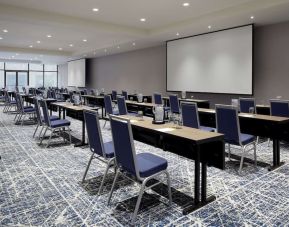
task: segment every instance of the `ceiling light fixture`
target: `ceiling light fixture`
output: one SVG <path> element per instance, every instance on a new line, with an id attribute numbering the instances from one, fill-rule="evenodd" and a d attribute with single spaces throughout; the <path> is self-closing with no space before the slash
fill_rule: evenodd
<path id="1" fill-rule="evenodd" d="M 0 41 L 1 40 L 4 38 L 0 37 Z"/>
<path id="2" fill-rule="evenodd" d="M 186 3 L 183 3 L 183 6 L 186 7 L 190 5 L 187 1 Z"/>
<path id="3" fill-rule="evenodd" d="M 146 18 L 141 18 L 140 20 L 141 22 L 145 22 L 146 20 Z"/>
<path id="4" fill-rule="evenodd" d="M 120 49 L 120 46 L 117 46 L 118 49 Z"/>
<path id="5" fill-rule="evenodd" d="M 42 43 L 40 42 L 42 41 L 37 41 L 38 44 Z"/>
<path id="6" fill-rule="evenodd" d="M 57 48 L 60 50 L 62 50 L 62 48 Z"/>
<path id="7" fill-rule="evenodd" d="M 210 26 L 209 24 L 208 29 L 211 29 L 211 25 Z"/>
<path id="8" fill-rule="evenodd" d="M 179 36 L 179 33 L 177 31 L 176 36 Z"/>
<path id="9" fill-rule="evenodd" d="M 253 20 L 254 18 L 254 16 L 252 16 L 249 18 Z"/>
<path id="10" fill-rule="evenodd" d="M 134 42 L 131 44 L 134 46 L 137 44 Z"/>
<path id="11" fill-rule="evenodd" d="M 83 42 L 87 42 L 87 39 L 83 39 Z"/>
<path id="12" fill-rule="evenodd" d="M 97 8 L 93 8 L 94 13 L 95 12 L 98 12 L 100 10 Z"/>
<path id="13" fill-rule="evenodd" d="M 3 29 L 3 32 L 6 33 L 9 31 L 7 29 Z"/>
<path id="14" fill-rule="evenodd" d="M 71 47 L 75 46 L 73 44 L 69 44 L 70 48 Z"/>
<path id="15" fill-rule="evenodd" d="M 53 36 L 48 34 L 47 37 L 47 38 L 51 38 Z"/>
<path id="16" fill-rule="evenodd" d="M 16 56 L 20 55 L 18 54 L 20 53 L 16 53 Z"/>
<path id="17" fill-rule="evenodd" d="M 31 48 L 33 48 L 33 45 L 28 46 Z"/>

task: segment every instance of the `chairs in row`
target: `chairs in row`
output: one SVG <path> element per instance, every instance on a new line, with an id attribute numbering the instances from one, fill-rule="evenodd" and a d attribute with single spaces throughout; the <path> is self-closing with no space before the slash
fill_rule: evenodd
<path id="1" fill-rule="evenodd" d="M 87 173 L 92 160 L 96 158 L 106 163 L 106 169 L 98 192 L 99 194 L 102 190 L 108 170 L 113 166 L 115 169 L 115 175 L 111 189 L 108 198 L 108 204 L 110 203 L 118 177 L 121 174 L 127 178 L 141 185 L 141 187 L 131 221 L 134 225 L 144 191 L 155 186 L 162 182 L 160 181 L 147 187 L 147 181 L 160 175 L 165 175 L 167 180 L 169 203 L 170 206 L 172 202 L 170 178 L 167 168 L 168 166 L 167 160 L 163 158 L 150 153 L 136 153 L 135 149 L 130 121 L 121 117 L 110 115 L 110 120 L 113 140 L 104 144 L 102 139 L 98 116 L 98 113 L 93 111 L 85 111 L 84 114 L 86 127 L 87 129 L 89 145 L 92 153 L 85 171 L 82 181 L 84 182 Z"/>
<path id="2" fill-rule="evenodd" d="M 29 117 L 34 119 L 35 113 L 35 108 L 31 106 L 24 106 L 24 103 L 22 98 L 20 94 L 18 93 L 14 93 L 15 97 L 16 105 L 17 106 L 16 110 L 16 114 L 14 120 L 16 120 L 16 123 L 20 123 L 21 120 L 21 125 L 23 125 L 24 121 L 26 116 L 30 116 Z"/>

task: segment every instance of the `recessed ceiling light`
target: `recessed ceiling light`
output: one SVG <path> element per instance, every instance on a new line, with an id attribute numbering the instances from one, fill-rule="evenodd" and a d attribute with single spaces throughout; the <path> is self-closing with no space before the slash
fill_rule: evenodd
<path id="1" fill-rule="evenodd" d="M 62 50 L 62 48 L 57 48 L 60 50 Z"/>
<path id="2" fill-rule="evenodd" d="M 7 29 L 3 29 L 3 32 L 6 33 L 9 31 Z"/>
<path id="3" fill-rule="evenodd" d="M 186 7 L 190 5 L 188 2 L 186 2 L 182 4 L 184 5 L 182 6 Z"/>
<path id="4" fill-rule="evenodd" d="M 98 12 L 100 10 L 97 8 L 93 8 L 94 13 L 95 12 Z"/>
<path id="5" fill-rule="evenodd" d="M 69 44 L 70 47 L 73 47 L 73 44 Z"/>
<path id="6" fill-rule="evenodd" d="M 211 25 L 210 26 L 209 24 L 208 29 L 211 29 Z"/>
<path id="7" fill-rule="evenodd" d="M 16 56 L 20 55 L 18 54 L 20 53 L 16 53 Z"/>
<path id="8" fill-rule="evenodd" d="M 33 45 L 28 46 L 31 48 L 33 48 Z"/>
<path id="9" fill-rule="evenodd" d="M 42 42 L 38 40 L 37 43 L 40 44 Z"/>
<path id="10" fill-rule="evenodd" d="M 179 36 L 179 33 L 177 31 L 176 36 Z"/>
<path id="11" fill-rule="evenodd" d="M 120 46 L 117 46 L 118 49 L 120 49 Z"/>
<path id="12" fill-rule="evenodd" d="M 12 56 L 13 59 L 15 56 Z"/>
<path id="13" fill-rule="evenodd" d="M 254 19 L 254 16 L 251 16 L 250 19 Z"/>
<path id="14" fill-rule="evenodd" d="M 0 37 L 0 41 L 1 40 L 4 38 Z"/>
<path id="15" fill-rule="evenodd" d="M 146 20 L 146 18 L 141 18 L 140 20 L 141 22 L 145 22 Z"/>
<path id="16" fill-rule="evenodd" d="M 53 36 L 48 34 L 47 37 L 47 38 L 51 38 Z"/>
<path id="17" fill-rule="evenodd" d="M 83 42 L 87 42 L 87 39 L 83 39 Z"/>
<path id="18" fill-rule="evenodd" d="M 137 44 L 134 42 L 131 44 L 134 46 Z"/>

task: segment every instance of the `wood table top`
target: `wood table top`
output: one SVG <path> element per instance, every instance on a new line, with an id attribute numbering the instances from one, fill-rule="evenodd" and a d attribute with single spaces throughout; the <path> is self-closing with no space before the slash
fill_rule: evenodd
<path id="1" fill-rule="evenodd" d="M 194 99 L 188 98 L 177 98 L 181 101 L 194 102 L 198 103 L 199 102 L 209 102 L 209 100 Z M 168 97 L 162 97 L 162 99 L 164 99 L 168 100 L 170 98 Z"/>
<path id="2" fill-rule="evenodd" d="M 100 99 L 104 99 L 104 96 L 100 96 L 90 95 L 80 95 L 83 97 L 91 98 Z"/>
<path id="3" fill-rule="evenodd" d="M 95 108 L 84 105 L 78 105 L 78 106 L 71 104 L 73 103 L 65 102 L 53 102 L 55 103 L 50 103 L 53 105 L 68 109 L 76 111 L 91 110 L 95 109 Z"/>
<path id="4" fill-rule="evenodd" d="M 140 106 L 151 107 L 153 107 L 157 105 L 153 103 L 149 103 L 141 102 L 141 103 L 136 101 L 126 100 L 126 104 L 136 105 Z"/>

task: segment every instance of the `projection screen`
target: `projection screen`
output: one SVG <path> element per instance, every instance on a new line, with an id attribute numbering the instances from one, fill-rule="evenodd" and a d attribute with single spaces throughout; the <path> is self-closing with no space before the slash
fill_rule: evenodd
<path id="1" fill-rule="evenodd" d="M 79 59 L 81 60 L 77 60 L 68 62 L 68 86 L 83 87 L 85 87 L 86 67 L 85 69 L 85 59 Z"/>
<path id="2" fill-rule="evenodd" d="M 212 93 L 241 94 L 253 94 L 253 62 L 253 24 L 239 27 L 190 37 L 189 37 L 167 42 L 167 91 L 182 91 Z"/>

